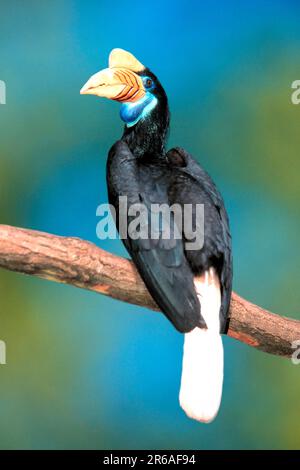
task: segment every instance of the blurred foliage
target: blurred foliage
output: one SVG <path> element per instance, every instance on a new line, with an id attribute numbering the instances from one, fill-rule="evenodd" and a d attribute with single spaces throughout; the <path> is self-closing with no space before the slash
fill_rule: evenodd
<path id="1" fill-rule="evenodd" d="M 58 1 L 46 2 L 13 0 L 1 4 L 0 31 L 0 79 L 7 83 L 7 104 L 0 107 L 0 222 L 89 239 L 107 250 L 126 254 L 119 241 L 98 241 L 95 235 L 97 205 L 107 200 L 105 184 L 105 162 L 108 149 L 121 133 L 117 104 L 79 96 L 79 88 L 91 74 L 106 65 L 109 51 L 114 47 L 122 47 L 133 52 L 159 76 L 168 93 L 172 114 L 170 144 L 186 146 L 212 175 L 223 193 L 230 216 L 234 242 L 235 288 L 241 295 L 274 311 L 299 318 L 299 239 L 300 106 L 291 105 L 291 82 L 300 78 L 298 1 L 199 2 L 152 2 L 151 6 L 133 0 L 128 18 L 128 6 L 122 2 L 94 1 Z M 178 405 L 182 339 L 162 316 L 76 289 L 1 271 L 0 276 L 0 338 L 7 343 L 7 366 L 0 366 L 0 447 L 4 449 L 19 448 L 196 448 L 203 449 L 266 448 L 300 448 L 298 400 L 300 368 L 282 359 L 265 355 L 228 338 L 224 338 L 226 359 L 224 395 L 220 414 L 213 424 L 204 427 L 185 418 Z"/>

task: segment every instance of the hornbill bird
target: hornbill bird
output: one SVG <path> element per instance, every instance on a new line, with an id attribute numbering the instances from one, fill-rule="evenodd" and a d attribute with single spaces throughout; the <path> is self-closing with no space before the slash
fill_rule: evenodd
<path id="1" fill-rule="evenodd" d="M 128 223 L 133 219 L 130 207 L 142 203 L 147 210 L 146 222 L 151 226 L 151 233 L 148 226 L 148 237 L 136 237 L 128 229 L 123 241 L 150 293 L 160 308 L 176 329 L 185 334 L 181 383 L 179 397 L 180 405 L 189 417 L 204 422 L 211 422 L 217 414 L 221 401 L 223 378 L 223 349 L 221 333 L 226 333 L 232 285 L 232 267 L 231 238 L 228 218 L 221 195 L 210 177 L 184 149 L 177 147 L 167 151 L 166 144 L 169 126 L 169 108 L 166 93 L 156 76 L 130 53 L 121 49 L 113 49 L 109 57 L 109 67 L 93 75 L 81 89 L 81 94 L 91 94 L 121 102 L 120 116 L 126 125 L 121 139 L 114 144 L 109 152 L 107 164 L 107 180 L 109 201 L 116 211 L 116 224 L 120 233 L 119 219 L 121 214 Z M 201 228 L 197 221 L 197 205 L 204 207 L 203 244 L 196 248 L 187 247 L 190 238 L 180 224 L 173 214 L 169 219 L 169 237 L 165 236 L 163 228 L 164 217 L 150 217 L 153 212 L 152 206 L 167 205 L 171 207 L 175 204 L 181 208 L 189 206 L 193 233 Z M 127 198 L 125 209 L 120 204 L 120 195 Z"/>

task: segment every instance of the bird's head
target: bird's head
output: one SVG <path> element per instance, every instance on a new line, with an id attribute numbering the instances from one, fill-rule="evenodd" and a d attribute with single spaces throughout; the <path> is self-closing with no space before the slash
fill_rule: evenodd
<path id="1" fill-rule="evenodd" d="M 141 121 L 163 109 L 167 109 L 167 98 L 165 92 L 156 76 L 130 53 L 122 49 L 113 49 L 109 57 L 109 67 L 93 75 L 82 88 L 80 94 L 90 94 L 106 98 L 117 101 L 121 103 L 120 116 L 125 123 L 127 127 L 131 127 Z"/>

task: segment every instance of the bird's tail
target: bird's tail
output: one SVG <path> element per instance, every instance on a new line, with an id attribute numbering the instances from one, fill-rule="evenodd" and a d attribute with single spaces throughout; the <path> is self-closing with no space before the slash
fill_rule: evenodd
<path id="1" fill-rule="evenodd" d="M 207 329 L 196 328 L 190 332 L 185 334 L 181 383 L 179 398 L 180 404 L 184 411 L 190 418 L 207 423 L 211 422 L 215 417 L 218 411 L 221 401 L 223 378 L 223 350 L 222 339 L 220 333 L 220 327 L 219 316 L 221 301 L 221 296 L 219 280 L 216 271 L 211 267 L 204 275 L 195 279 L 194 283 L 201 306 L 201 313 L 207 325 Z"/>

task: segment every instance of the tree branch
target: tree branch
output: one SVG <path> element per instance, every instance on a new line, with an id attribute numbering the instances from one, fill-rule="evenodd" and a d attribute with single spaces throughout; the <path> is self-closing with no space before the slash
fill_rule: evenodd
<path id="1" fill-rule="evenodd" d="M 101 250 L 93 244 L 76 238 L 62 237 L 36 231 L 0 225 L 0 267 L 54 281 L 68 284 L 103 294 L 123 301 L 157 310 L 159 309 L 145 287 L 132 262 Z M 230 321 L 228 335 L 241 341 L 251 346 L 272 354 L 289 357 L 293 354 L 292 342 L 300 339 L 300 321 L 276 315 L 253 304 L 233 293 L 230 308 Z"/>

